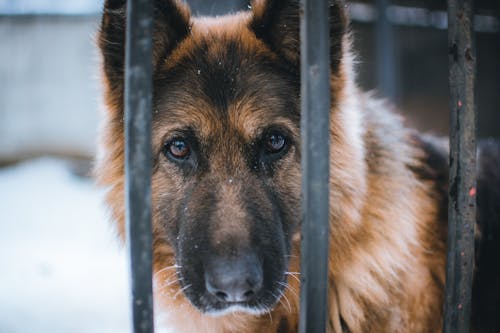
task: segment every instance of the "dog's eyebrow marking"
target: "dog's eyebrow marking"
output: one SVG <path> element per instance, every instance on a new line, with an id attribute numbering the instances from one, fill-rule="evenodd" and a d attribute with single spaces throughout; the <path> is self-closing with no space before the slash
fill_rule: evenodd
<path id="1" fill-rule="evenodd" d="M 222 114 L 213 106 L 201 100 L 196 99 L 179 103 L 172 103 L 168 99 L 155 108 L 153 122 L 153 147 L 160 147 L 165 140 L 176 133 L 189 132 L 197 136 L 203 141 L 209 140 L 214 133 L 227 132 L 234 129 L 246 142 L 251 142 L 258 138 L 264 130 L 270 127 L 285 128 L 291 135 L 293 140 L 297 142 L 300 136 L 299 120 L 292 111 L 285 117 L 281 111 L 284 106 L 282 101 L 276 100 L 272 107 L 263 107 L 262 102 L 248 99 L 229 104 L 226 112 Z"/>
<path id="2" fill-rule="evenodd" d="M 157 147 L 172 134 L 185 132 L 190 133 L 202 139 L 208 139 L 211 134 L 221 130 L 224 126 L 223 121 L 217 113 L 213 111 L 211 106 L 206 104 L 201 101 L 196 100 L 180 104 L 167 101 L 162 106 L 158 108 L 158 112 L 155 112 L 153 120 L 153 146 Z"/>
<path id="3" fill-rule="evenodd" d="M 297 140 L 300 136 L 300 129 L 296 123 L 291 119 L 286 117 L 274 115 L 270 110 L 259 109 L 249 110 L 245 110 L 238 112 L 230 112 L 230 122 L 242 136 L 245 140 L 249 142 L 253 141 L 261 136 L 263 131 L 269 128 L 284 128 L 291 134 L 294 140 Z"/>

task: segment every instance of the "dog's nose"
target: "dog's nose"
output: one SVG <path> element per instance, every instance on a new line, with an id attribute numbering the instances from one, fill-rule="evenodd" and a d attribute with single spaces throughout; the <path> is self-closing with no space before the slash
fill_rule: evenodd
<path id="1" fill-rule="evenodd" d="M 211 258 L 205 268 L 205 282 L 207 291 L 214 296 L 221 302 L 229 303 L 248 302 L 255 298 L 262 287 L 263 279 L 262 267 L 256 255 L 251 254 L 235 258 L 227 258 L 221 257 Z"/>

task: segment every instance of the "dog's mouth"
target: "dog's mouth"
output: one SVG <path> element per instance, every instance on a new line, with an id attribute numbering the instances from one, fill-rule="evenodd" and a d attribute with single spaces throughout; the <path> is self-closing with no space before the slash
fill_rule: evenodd
<path id="1" fill-rule="evenodd" d="M 284 288 L 279 285 L 274 290 L 263 290 L 247 301 L 225 301 L 207 291 L 200 294 L 194 292 L 190 292 L 189 288 L 184 289 L 184 294 L 199 311 L 214 317 L 221 316 L 232 313 L 246 313 L 254 315 L 261 315 L 270 312 L 275 307 L 283 293 Z"/>
<path id="2" fill-rule="evenodd" d="M 277 257 L 284 259 L 268 258 L 258 254 L 257 250 L 247 249 L 244 251 L 240 250 L 237 254 L 229 253 L 218 254 L 214 251 L 200 251 L 206 255 L 195 255 L 181 256 L 177 257 L 176 276 L 180 288 L 173 293 L 177 296 L 183 295 L 198 311 L 211 316 L 220 316 L 230 313 L 241 312 L 256 315 L 260 315 L 268 312 L 274 308 L 284 294 L 287 283 L 286 269 L 288 262 L 283 255 Z"/>
<path id="3" fill-rule="evenodd" d="M 235 304 L 222 306 L 220 309 L 215 309 L 201 310 L 206 314 L 213 317 L 218 317 L 234 313 L 245 313 L 253 315 L 261 315 L 267 313 L 271 311 L 273 307 L 271 307 L 260 305 L 252 305 L 245 303 L 240 304 L 239 303 Z"/>
<path id="4" fill-rule="evenodd" d="M 284 272 L 279 280 L 273 279 L 269 281 L 263 280 L 259 282 L 257 278 L 253 280 L 247 277 L 241 280 L 235 279 L 226 279 L 222 285 L 210 281 L 210 277 L 205 274 L 205 279 L 189 279 L 181 270 L 177 272 L 180 288 L 177 294 L 183 294 L 194 307 L 204 314 L 215 317 L 222 316 L 233 313 L 245 313 L 253 315 L 261 315 L 269 312 L 278 304 L 285 293 L 287 285 L 287 277 Z"/>

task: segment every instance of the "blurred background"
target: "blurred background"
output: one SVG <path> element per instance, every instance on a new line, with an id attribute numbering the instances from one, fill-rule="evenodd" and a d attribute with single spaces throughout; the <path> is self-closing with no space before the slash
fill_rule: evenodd
<path id="1" fill-rule="evenodd" d="M 102 0 L 0 0 L 0 295 L 0 333 L 33 332 L 130 332 L 126 259 L 120 245 L 115 241 L 114 232 L 102 202 L 103 194 L 88 177 L 96 147 L 101 105 L 99 58 L 95 43 L 95 37 L 99 22 Z M 408 124 L 428 132 L 444 135 L 448 133 L 448 76 L 447 17 L 445 0 L 349 1 L 360 86 L 389 99 L 408 120 Z M 475 30 L 476 34 L 478 135 L 482 138 L 500 137 L 500 3 L 496 0 L 476 0 Z M 220 15 L 228 12 L 248 9 L 249 2 L 240 0 L 189 0 L 193 12 L 202 15 Z"/>

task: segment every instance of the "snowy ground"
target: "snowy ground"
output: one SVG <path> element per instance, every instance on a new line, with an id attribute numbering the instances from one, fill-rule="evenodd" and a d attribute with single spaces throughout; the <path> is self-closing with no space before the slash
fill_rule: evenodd
<path id="1" fill-rule="evenodd" d="M 102 202 L 103 193 L 95 188 L 91 180 L 77 177 L 71 173 L 67 163 L 60 160 L 44 158 L 6 168 L 0 169 L 0 333 L 100 333 L 119 333 L 130 332 L 128 305 L 128 286 L 125 253 L 115 239 Z"/>

